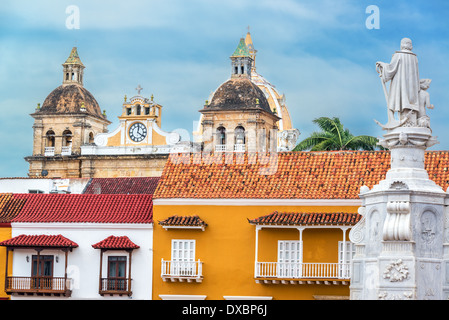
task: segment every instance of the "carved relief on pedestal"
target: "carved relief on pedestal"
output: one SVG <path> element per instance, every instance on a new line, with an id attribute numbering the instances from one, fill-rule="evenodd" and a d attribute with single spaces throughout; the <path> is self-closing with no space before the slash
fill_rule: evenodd
<path id="1" fill-rule="evenodd" d="M 420 235 L 422 240 L 421 245 L 422 252 L 427 256 L 432 256 L 434 252 L 436 233 L 437 235 L 436 224 L 436 217 L 434 213 L 430 211 L 424 211 L 420 219 Z"/>
<path id="2" fill-rule="evenodd" d="M 399 293 L 394 293 L 383 291 L 381 292 L 380 292 L 378 296 L 379 300 L 409 300 L 413 299 L 414 294 L 411 291 Z"/>
<path id="3" fill-rule="evenodd" d="M 375 241 L 377 242 L 381 240 L 381 234 L 382 236 L 381 229 L 381 225 L 380 216 L 379 212 L 376 210 L 371 213 L 369 225 L 370 225 L 370 241 Z"/>
<path id="4" fill-rule="evenodd" d="M 383 275 L 383 279 L 387 279 L 391 282 L 401 282 L 407 279 L 408 279 L 409 273 L 409 269 L 407 265 L 401 260 L 403 259 L 398 259 L 398 260 L 391 262 L 385 269 Z"/>

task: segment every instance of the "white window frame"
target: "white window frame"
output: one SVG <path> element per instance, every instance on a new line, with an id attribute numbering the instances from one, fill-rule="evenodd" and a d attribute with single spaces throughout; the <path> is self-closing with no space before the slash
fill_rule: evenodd
<path id="1" fill-rule="evenodd" d="M 182 276 L 185 275 L 185 276 L 194 275 L 196 271 L 195 255 L 196 253 L 196 240 L 188 239 L 172 239 L 171 246 L 171 267 L 173 268 L 170 273 Z"/>
<path id="2" fill-rule="evenodd" d="M 345 278 L 349 277 L 350 268 L 348 266 L 351 262 L 355 254 L 355 244 L 350 241 L 338 241 L 338 262 L 340 266 L 339 271 L 340 277 Z M 346 248 L 343 248 L 345 244 Z M 345 257 L 342 256 L 345 255 Z"/>
<path id="3" fill-rule="evenodd" d="M 303 241 L 299 240 L 278 240 L 278 244 L 277 271 L 277 275 L 280 277 L 291 278 L 296 277 L 300 277 L 302 273 L 302 269 L 301 265 L 303 261 Z"/>

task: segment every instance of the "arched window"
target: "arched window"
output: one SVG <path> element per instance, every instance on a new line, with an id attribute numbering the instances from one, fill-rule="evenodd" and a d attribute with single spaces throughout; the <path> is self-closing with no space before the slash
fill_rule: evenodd
<path id="1" fill-rule="evenodd" d="M 53 130 L 48 130 L 46 134 L 46 147 L 54 147 L 55 145 L 55 134 Z"/>
<path id="2" fill-rule="evenodd" d="M 93 144 L 94 142 L 94 135 L 91 131 L 89 134 L 89 144 Z"/>
<path id="3" fill-rule="evenodd" d="M 244 145 L 246 142 L 245 135 L 245 131 L 244 127 L 240 126 L 237 126 L 235 129 L 234 135 L 235 137 L 235 144 L 238 145 Z"/>
<path id="4" fill-rule="evenodd" d="M 226 129 L 223 127 L 221 126 L 217 128 L 217 144 L 220 145 L 226 145 Z"/>
<path id="5" fill-rule="evenodd" d="M 72 143 L 72 132 L 69 130 L 65 130 L 63 133 L 63 137 L 62 146 L 70 147 Z"/>
<path id="6" fill-rule="evenodd" d="M 271 152 L 272 151 L 271 144 L 272 140 L 271 135 L 271 130 L 269 130 L 268 133 L 268 140 L 267 138 L 268 146 L 268 152 Z"/>
<path id="7" fill-rule="evenodd" d="M 138 103 L 136 106 L 136 115 L 141 115 L 141 107 Z"/>

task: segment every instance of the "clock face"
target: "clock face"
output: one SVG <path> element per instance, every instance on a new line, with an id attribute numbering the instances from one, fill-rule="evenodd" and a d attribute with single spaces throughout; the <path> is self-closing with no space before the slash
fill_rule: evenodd
<path id="1" fill-rule="evenodd" d="M 130 127 L 129 131 L 129 135 L 131 139 L 135 142 L 140 142 L 144 140 L 147 135 L 147 128 L 141 123 L 135 123 Z"/>

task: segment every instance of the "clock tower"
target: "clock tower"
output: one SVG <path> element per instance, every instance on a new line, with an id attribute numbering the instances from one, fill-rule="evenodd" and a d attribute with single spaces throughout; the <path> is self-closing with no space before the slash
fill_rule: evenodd
<path id="1" fill-rule="evenodd" d="M 137 94 L 129 98 L 125 94 L 121 109 L 121 114 L 118 118 L 119 123 L 115 130 L 108 133 L 102 133 L 95 136 L 93 145 L 84 145 L 81 149 L 81 158 L 83 159 L 82 176 L 107 177 L 132 176 L 160 176 L 168 156 L 172 152 L 190 152 L 191 144 L 187 141 L 181 141 L 181 136 L 176 132 L 165 132 L 161 128 L 162 105 L 156 102 L 153 95 L 149 98 L 140 95 L 143 89 L 140 85 L 136 88 Z"/>

